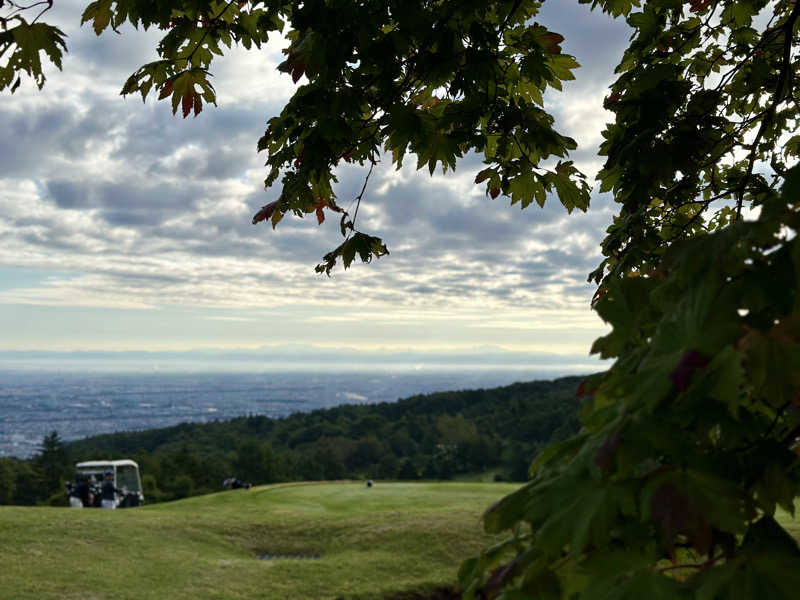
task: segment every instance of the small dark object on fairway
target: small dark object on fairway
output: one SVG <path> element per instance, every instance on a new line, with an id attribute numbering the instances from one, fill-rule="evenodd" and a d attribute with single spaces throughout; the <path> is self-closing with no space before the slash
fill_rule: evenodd
<path id="1" fill-rule="evenodd" d="M 372 487 L 373 485 L 373 484 L 372 480 L 367 480 L 366 485 L 368 487 Z"/>
<path id="2" fill-rule="evenodd" d="M 223 487 L 226 489 L 248 489 L 252 487 L 252 484 L 248 482 L 243 482 L 237 478 L 233 477 L 232 478 L 228 478 L 223 481 Z"/>

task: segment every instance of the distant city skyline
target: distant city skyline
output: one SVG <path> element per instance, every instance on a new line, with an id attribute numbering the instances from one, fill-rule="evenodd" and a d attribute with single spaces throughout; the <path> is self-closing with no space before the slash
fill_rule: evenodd
<path id="1" fill-rule="evenodd" d="M 265 156 L 256 154 L 256 141 L 269 117 L 279 111 L 294 89 L 290 76 L 276 72 L 284 42 L 277 38 L 261 52 L 234 49 L 214 71 L 219 104 L 186 121 L 172 116 L 168 103 L 118 96 L 126 76 L 153 56 L 158 34 L 123 28 L 123 34 L 96 37 L 90 27 L 79 27 L 83 2 L 63 0 L 48 15 L 69 35 L 63 73 L 51 68 L 43 92 L 27 82 L 14 94 L 0 97 L 0 351 L 185 351 L 296 346 L 311 356 L 321 347 L 387 354 L 398 351 L 460 353 L 491 349 L 491 353 L 545 354 L 587 360 L 590 343 L 608 329 L 588 307 L 594 288 L 585 277 L 601 260 L 599 242 L 612 217 L 611 200 L 594 192 L 588 214 L 570 215 L 552 198 L 544 209 L 509 207 L 507 199 L 489 200 L 473 181 L 481 163 L 475 155 L 464 158 L 455 174 L 416 172 L 411 164 L 396 172 L 386 160 L 375 170 L 359 214 L 359 226 L 384 238 L 392 255 L 369 264 L 336 271 L 330 279 L 314 273 L 314 265 L 339 242 L 338 223 L 286 217 L 276 231 L 249 223 L 253 212 L 278 196 L 278 187 L 263 191 Z M 592 178 L 603 163 L 596 153 L 604 123 L 611 118 L 601 105 L 628 34 L 627 25 L 575 2 L 547 2 L 537 20 L 565 36 L 564 51 L 575 55 L 582 66 L 563 94 L 549 93 L 545 99 L 562 132 L 577 139 L 580 148 L 570 158 Z M 360 190 L 366 169 L 348 166 L 339 170 L 338 200 L 346 207 Z"/>

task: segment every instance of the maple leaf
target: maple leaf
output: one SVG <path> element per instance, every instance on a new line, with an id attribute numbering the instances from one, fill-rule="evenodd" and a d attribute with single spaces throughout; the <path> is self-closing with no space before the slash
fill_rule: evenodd
<path id="1" fill-rule="evenodd" d="M 603 100 L 603 104 L 604 108 L 608 108 L 618 101 L 621 97 L 620 93 L 615 91 L 610 95 Z"/>
<path id="2" fill-rule="evenodd" d="M 277 206 L 278 202 L 277 200 L 263 206 L 254 216 L 252 220 L 252 224 L 256 224 L 262 221 L 265 221 L 270 218 L 273 214 Z"/>
<path id="3" fill-rule="evenodd" d="M 684 534 L 700 554 L 705 554 L 709 551 L 712 541 L 712 529 L 708 522 L 690 506 L 689 499 L 670 482 L 659 487 L 653 495 L 651 503 L 651 509 L 654 520 L 659 524 L 666 546 L 671 550 L 674 545 L 674 537 L 679 534 Z"/>
<path id="4" fill-rule="evenodd" d="M 324 208 L 326 208 L 334 212 L 347 214 L 344 210 L 337 205 L 333 199 L 325 200 L 319 197 L 317 203 L 314 207 L 318 222 L 321 225 L 325 220 Z"/>
<path id="5" fill-rule="evenodd" d="M 560 46 L 561 42 L 563 42 L 565 38 L 561 35 L 553 32 L 549 32 L 540 38 L 544 43 L 545 48 L 549 53 L 554 54 L 559 54 L 563 51 Z"/>
<path id="6" fill-rule="evenodd" d="M 171 95 L 173 87 L 172 79 L 165 82 L 161 89 L 158 99 L 161 100 L 166 98 Z"/>
<path id="7" fill-rule="evenodd" d="M 305 62 L 294 53 L 291 53 L 286 60 L 277 67 L 279 71 L 289 73 L 291 76 L 294 83 L 296 83 L 304 74 L 306 67 Z"/>
<path id="8" fill-rule="evenodd" d="M 710 5 L 712 0 L 687 0 L 690 5 L 690 12 L 697 13 L 703 12 Z"/>
<path id="9" fill-rule="evenodd" d="M 293 82 L 296 84 L 303 75 L 305 71 L 306 66 L 303 61 L 298 59 L 294 64 L 292 68 L 291 74 Z"/>
<path id="10" fill-rule="evenodd" d="M 621 430 L 617 430 L 609 435 L 607 439 L 600 448 L 598 448 L 595 458 L 595 463 L 601 470 L 606 471 L 609 469 L 619 447 L 621 438 Z"/>
<path id="11" fill-rule="evenodd" d="M 492 169 L 488 168 L 481 171 L 476 175 L 475 182 L 476 184 L 480 184 L 491 176 L 494 171 Z"/>
<path id="12" fill-rule="evenodd" d="M 688 388 L 690 380 L 695 371 L 704 367 L 710 363 L 710 359 L 701 353 L 695 350 L 688 350 L 683 355 L 679 363 L 670 374 L 670 379 L 679 391 L 683 391 Z"/>
<path id="13" fill-rule="evenodd" d="M 194 94 L 194 112 L 195 118 L 202 110 L 202 95 L 196 92 Z"/>
<path id="14" fill-rule="evenodd" d="M 191 112 L 194 105 L 194 91 L 190 88 L 182 97 L 182 114 L 185 119 Z"/>

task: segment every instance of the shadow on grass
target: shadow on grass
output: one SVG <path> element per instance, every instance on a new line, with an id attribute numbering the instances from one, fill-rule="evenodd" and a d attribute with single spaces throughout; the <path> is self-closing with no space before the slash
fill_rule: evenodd
<path id="1" fill-rule="evenodd" d="M 440 586 L 438 587 L 430 587 L 422 589 L 412 590 L 408 590 L 394 594 L 390 594 L 385 596 L 384 600 L 459 600 L 461 596 L 460 592 L 454 586 Z"/>

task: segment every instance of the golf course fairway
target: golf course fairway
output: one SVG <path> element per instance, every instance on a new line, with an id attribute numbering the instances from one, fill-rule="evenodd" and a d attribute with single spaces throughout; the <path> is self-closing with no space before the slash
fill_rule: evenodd
<path id="1" fill-rule="evenodd" d="M 482 532 L 480 515 L 489 505 L 519 486 L 495 483 L 377 483 L 369 488 L 362 482 L 278 484 L 226 492 L 133 509 L 113 511 L 43 507 L 0 507 L 0 598 L 19 600 L 203 599 L 318 598 L 415 598 L 414 594 L 454 584 L 461 560 L 477 553 L 493 540 Z"/>

